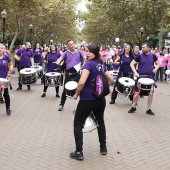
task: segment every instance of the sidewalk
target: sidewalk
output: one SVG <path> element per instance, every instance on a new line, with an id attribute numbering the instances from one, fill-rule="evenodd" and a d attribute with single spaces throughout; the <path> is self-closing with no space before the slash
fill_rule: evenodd
<path id="1" fill-rule="evenodd" d="M 100 155 L 98 138 L 97 134 L 97 130 L 84 134 L 84 161 L 71 160 L 69 157 L 70 152 L 75 150 L 73 130 L 73 116 L 72 111 L 76 106 L 77 102 L 71 99 L 67 99 L 66 104 L 63 111 L 59 112 L 58 109 L 60 99 L 55 97 L 55 89 L 51 87 L 47 89 L 46 98 L 41 98 L 43 87 L 38 79 L 36 84 L 31 86 L 31 91 L 28 91 L 25 85 L 22 91 L 16 91 L 17 85 L 17 72 L 11 78 L 13 89 L 10 93 L 11 95 L 11 108 L 13 112 L 11 116 L 9 117 L 5 115 L 5 104 L 0 104 L 0 170 L 169 170 L 170 168 L 170 84 L 166 83 L 158 83 L 158 87 L 155 91 L 153 105 L 152 109 L 156 115 L 152 116 L 146 114 L 146 107 L 147 97 L 141 98 L 139 100 L 136 113 L 131 114 L 127 113 L 131 106 L 131 102 L 119 94 L 115 105 L 109 105 L 110 95 L 107 98 L 107 104 L 105 112 L 105 119 L 107 134 L 107 144 L 108 152 L 107 156 Z M 62 87 L 60 87 L 60 96 L 62 92 Z"/>

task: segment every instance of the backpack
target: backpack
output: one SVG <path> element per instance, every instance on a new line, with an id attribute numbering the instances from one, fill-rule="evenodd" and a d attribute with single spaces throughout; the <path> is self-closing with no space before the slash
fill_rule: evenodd
<path id="1" fill-rule="evenodd" d="M 103 65 L 99 64 L 96 66 L 95 66 L 97 70 L 97 75 L 95 79 L 94 88 L 94 93 L 97 98 L 102 98 L 110 93 L 110 91 L 108 81 L 106 75 L 104 73 Z"/>

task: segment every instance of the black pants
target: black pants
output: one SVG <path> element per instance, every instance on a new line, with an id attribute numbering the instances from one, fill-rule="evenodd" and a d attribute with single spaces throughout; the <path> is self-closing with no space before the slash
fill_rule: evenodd
<path id="1" fill-rule="evenodd" d="M 65 84 L 70 81 L 74 81 L 78 82 L 80 78 L 80 74 L 79 73 L 70 75 L 70 74 L 66 72 L 65 74 L 65 78 L 63 92 L 62 93 L 60 105 L 64 105 L 67 97 L 66 96 Z"/>
<path id="2" fill-rule="evenodd" d="M 4 88 L 4 94 L 3 95 L 5 100 L 6 110 L 9 109 L 10 109 L 10 98 L 8 88 Z"/>
<path id="3" fill-rule="evenodd" d="M 20 75 L 18 79 L 18 84 L 19 88 L 23 89 L 22 88 L 21 79 Z M 25 67 L 19 66 L 19 73 L 20 71 L 21 70 L 25 68 L 31 68 L 29 67 Z M 27 85 L 28 88 L 30 88 L 30 85 Z"/>
<path id="4" fill-rule="evenodd" d="M 49 87 L 45 85 L 46 81 L 45 83 L 45 74 L 43 77 L 44 89 L 43 91 L 45 94 L 48 88 Z M 57 95 L 59 91 L 59 86 L 57 86 L 56 88 L 55 86 L 56 92 Z"/>
<path id="5" fill-rule="evenodd" d="M 132 75 L 126 74 L 120 75 L 120 72 L 117 78 L 116 82 L 114 86 L 113 91 L 111 96 L 111 100 L 115 100 L 117 97 L 118 91 L 117 93 L 116 88 L 118 85 L 118 79 L 121 77 L 128 77 L 132 78 Z M 131 95 L 129 95 L 130 100 L 132 101 L 133 99 L 133 94 Z"/>
<path id="6" fill-rule="evenodd" d="M 106 145 L 106 132 L 104 120 L 104 112 L 106 104 L 106 100 L 105 99 L 101 100 L 89 101 L 80 100 L 77 107 L 74 120 L 74 134 L 76 146 L 76 150 L 77 152 L 81 152 L 83 149 L 83 134 L 82 129 L 85 122 L 85 121 L 90 114 L 90 113 L 92 110 L 97 120 L 99 127 L 98 125 L 98 129 L 97 127 L 98 132 L 100 147 L 102 147 Z"/>

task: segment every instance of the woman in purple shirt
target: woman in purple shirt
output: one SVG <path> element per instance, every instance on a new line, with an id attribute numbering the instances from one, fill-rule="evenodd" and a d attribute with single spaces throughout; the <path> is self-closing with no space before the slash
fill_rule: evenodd
<path id="1" fill-rule="evenodd" d="M 9 56 L 4 55 L 3 51 L 4 49 L 4 45 L 2 44 L 0 44 L 0 78 L 7 79 L 8 79 L 8 71 L 11 71 L 13 67 L 13 65 L 10 58 L 9 57 Z M 3 95 L 5 99 L 6 109 L 6 114 L 9 116 L 11 113 L 12 112 L 10 108 L 10 98 L 8 90 L 8 88 L 4 88 L 4 93 Z M 2 88 L 2 84 L 0 82 L 0 89 Z"/>
<path id="2" fill-rule="evenodd" d="M 130 45 L 126 44 L 125 47 L 124 52 L 119 55 L 114 62 L 115 65 L 119 65 L 120 63 L 120 67 L 117 80 L 114 87 L 111 98 L 110 104 L 114 104 L 117 97 L 118 91 L 117 93 L 116 88 L 118 84 L 118 79 L 121 77 L 128 77 L 132 78 L 132 71 L 130 65 L 131 62 L 134 58 L 134 56 Z M 133 98 L 133 94 L 128 96 L 132 102 Z"/>
<path id="3" fill-rule="evenodd" d="M 98 129 L 97 127 L 100 145 L 100 151 L 102 155 L 106 155 L 107 154 L 106 141 L 106 133 L 104 119 L 104 112 L 106 104 L 106 101 L 104 97 L 100 99 L 97 98 L 93 92 L 93 88 L 91 84 L 94 79 L 96 78 L 97 74 L 97 70 L 95 66 L 102 63 L 100 59 L 99 48 L 96 44 L 92 44 L 87 47 L 88 48 L 87 53 L 88 61 L 84 64 L 82 74 L 80 80 L 79 80 L 77 89 L 75 95 L 72 97 L 76 100 L 79 95 L 80 95 L 80 100 L 77 107 L 74 120 L 74 132 L 76 147 L 76 151 L 71 153 L 70 157 L 74 159 L 80 160 L 84 159 L 82 149 L 83 151 L 82 145 L 83 147 L 83 133 L 82 131 L 83 125 L 88 116 L 89 116 L 91 112 L 92 110 L 98 122 Z M 107 71 L 105 65 L 104 68 L 105 74 L 108 80 L 108 84 L 111 85 L 113 82 L 113 78 L 109 72 Z"/>
<path id="4" fill-rule="evenodd" d="M 45 58 L 44 59 L 44 63 L 46 63 L 46 73 L 53 72 L 57 72 L 61 73 L 61 71 L 58 65 L 55 64 L 56 61 L 60 58 L 61 54 L 57 52 L 57 47 L 55 45 L 51 45 L 50 50 L 50 52 L 46 54 Z M 48 87 L 45 82 L 45 74 L 43 78 L 44 80 L 43 79 L 44 84 L 44 88 L 43 93 L 41 96 L 41 97 L 45 97 L 46 96 L 46 92 Z M 58 93 L 59 91 L 59 86 L 57 86 L 56 88 L 55 86 L 56 92 L 56 97 L 58 98 L 60 97 Z"/>

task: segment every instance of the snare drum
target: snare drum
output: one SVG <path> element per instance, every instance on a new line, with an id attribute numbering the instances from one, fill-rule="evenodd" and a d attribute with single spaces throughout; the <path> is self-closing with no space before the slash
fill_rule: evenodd
<path id="1" fill-rule="evenodd" d="M 134 89 L 135 81 L 132 79 L 128 77 L 122 77 L 118 79 L 118 84 L 117 89 L 118 87 L 118 92 L 125 95 L 130 95 L 134 93 Z"/>
<path id="2" fill-rule="evenodd" d="M 140 90 L 141 88 L 140 95 L 147 96 L 148 96 L 150 91 L 153 86 L 154 82 L 155 81 L 149 78 L 141 78 L 138 80 L 138 84 L 142 85 L 141 86 Z"/>
<path id="3" fill-rule="evenodd" d="M 41 78 L 41 76 L 42 66 L 36 65 L 34 67 L 35 71 L 36 69 L 36 74 L 37 78 Z"/>
<path id="4" fill-rule="evenodd" d="M 61 85 L 61 73 L 55 72 L 48 72 L 50 73 L 46 73 L 45 76 L 45 86 L 56 87 Z"/>
<path id="5" fill-rule="evenodd" d="M 66 96 L 68 96 L 73 97 L 76 91 L 78 84 L 76 81 L 70 81 L 66 83 L 65 86 L 66 92 Z"/>
<path id="6" fill-rule="evenodd" d="M 119 71 L 120 70 L 114 69 L 116 70 L 110 70 L 109 73 L 113 76 L 114 80 L 114 82 L 116 82 Z"/>
<path id="7" fill-rule="evenodd" d="M 0 78 L 0 85 L 4 87 L 2 88 L 8 88 L 10 83 L 9 80 L 8 80 L 4 78 Z"/>
<path id="8" fill-rule="evenodd" d="M 25 68 L 21 70 L 20 69 L 20 74 L 21 84 L 23 84 L 28 85 L 33 84 L 37 81 L 36 76 L 36 70 L 32 68 Z"/>

